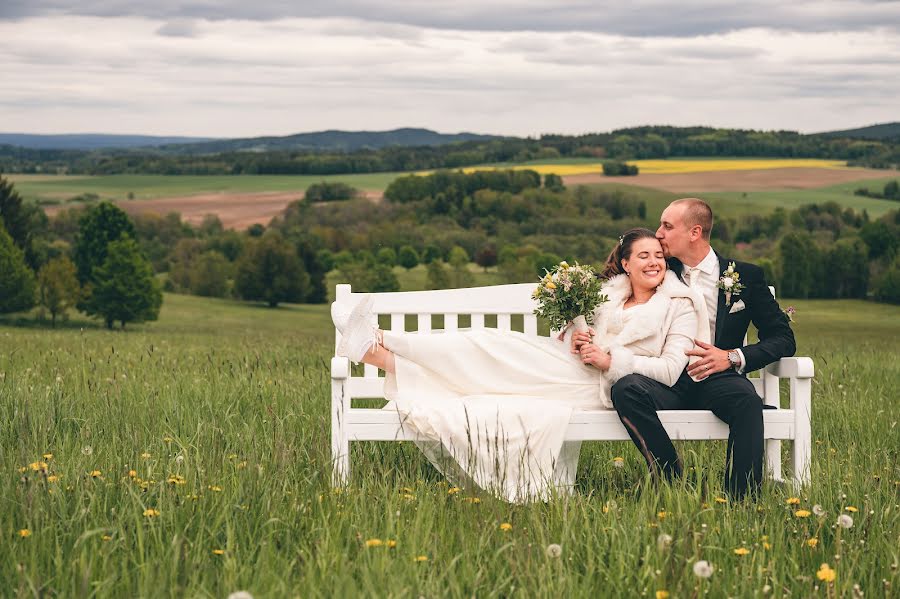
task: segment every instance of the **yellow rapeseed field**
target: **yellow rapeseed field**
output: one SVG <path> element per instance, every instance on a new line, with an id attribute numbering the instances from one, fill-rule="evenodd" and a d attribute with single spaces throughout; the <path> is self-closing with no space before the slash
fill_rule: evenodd
<path id="1" fill-rule="evenodd" d="M 842 161 L 811 159 L 731 159 L 729 160 L 644 160 L 628 161 L 628 163 L 637 165 L 641 174 L 673 174 L 733 170 L 752 170 L 782 168 L 816 168 L 844 170 L 850 168 Z M 571 164 L 541 164 L 519 165 L 511 167 L 471 167 L 463 169 L 466 173 L 482 170 L 493 170 L 497 168 L 530 169 L 542 174 L 554 173 L 562 176 L 597 173 L 602 172 L 602 163 L 598 161 L 593 163 Z M 428 174 L 424 172 L 416 174 Z"/>

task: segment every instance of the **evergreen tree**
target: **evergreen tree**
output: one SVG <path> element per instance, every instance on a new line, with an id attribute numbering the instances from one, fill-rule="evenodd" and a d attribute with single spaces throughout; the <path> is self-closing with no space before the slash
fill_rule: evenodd
<path id="1" fill-rule="evenodd" d="M 235 290 L 238 296 L 246 300 L 263 301 L 273 308 L 283 302 L 300 302 L 304 300 L 310 285 L 310 278 L 294 248 L 282 238 L 279 233 L 272 231 L 259 238 L 249 242 L 241 258 L 238 262 L 235 283 Z"/>
<path id="2" fill-rule="evenodd" d="M 0 313 L 15 312 L 30 309 L 34 304 L 35 297 L 34 274 L 26 264 L 23 251 L 15 245 L 12 238 L 6 230 L 2 218 L 0 218 Z"/>
<path id="3" fill-rule="evenodd" d="M 47 218 L 42 209 L 35 204 L 25 203 L 14 187 L 12 182 L 0 175 L 0 216 L 8 233 L 17 247 L 23 251 L 26 262 L 32 270 L 39 266 L 39 253 L 35 247 L 36 236 L 39 230 L 46 228 Z"/>
<path id="4" fill-rule="evenodd" d="M 66 256 L 59 256 L 46 263 L 40 270 L 37 277 L 38 283 L 38 304 L 50 313 L 53 327 L 55 327 L 57 316 L 61 315 L 65 318 L 68 310 L 75 306 L 80 296 L 80 286 L 78 282 L 74 263 Z"/>
<path id="5" fill-rule="evenodd" d="M 95 267 L 92 274 L 93 288 L 88 314 L 101 316 L 110 330 L 116 321 L 121 323 L 123 329 L 128 322 L 139 322 L 157 320 L 162 301 L 162 293 L 156 280 L 150 263 L 144 258 L 136 242 L 127 236 L 108 243 L 105 261 L 101 266 Z"/>

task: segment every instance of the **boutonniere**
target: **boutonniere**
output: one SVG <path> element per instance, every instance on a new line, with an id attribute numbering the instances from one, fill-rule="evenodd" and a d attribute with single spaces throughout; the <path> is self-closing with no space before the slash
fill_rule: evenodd
<path id="1" fill-rule="evenodd" d="M 723 272 L 716 285 L 717 287 L 725 292 L 726 306 L 730 306 L 732 297 L 739 296 L 744 287 L 740 282 L 740 275 L 735 269 L 735 262 L 730 262 L 727 269 Z"/>

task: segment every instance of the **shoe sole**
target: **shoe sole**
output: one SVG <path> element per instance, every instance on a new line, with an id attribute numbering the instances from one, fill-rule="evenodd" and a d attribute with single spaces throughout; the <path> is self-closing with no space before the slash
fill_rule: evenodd
<path id="1" fill-rule="evenodd" d="M 347 354 L 349 349 L 347 345 L 352 332 L 356 330 L 360 323 L 367 325 L 372 325 L 368 317 L 371 312 L 371 308 L 373 303 L 373 299 L 371 295 L 367 295 L 353 307 L 345 328 L 346 334 L 342 334 L 340 342 L 336 350 L 336 355 L 347 357 L 356 362 L 360 362 Z"/>

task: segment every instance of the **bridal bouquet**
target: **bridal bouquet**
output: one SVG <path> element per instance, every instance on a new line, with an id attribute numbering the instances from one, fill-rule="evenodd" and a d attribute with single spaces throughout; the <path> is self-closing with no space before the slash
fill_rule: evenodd
<path id="1" fill-rule="evenodd" d="M 562 330 L 569 322 L 574 322 L 577 328 L 586 329 L 586 324 L 593 324 L 593 316 L 595 308 L 609 299 L 601 291 L 602 281 L 597 277 L 593 267 L 576 264 L 572 266 L 563 261 L 548 271 L 540 281 L 533 294 L 539 306 L 533 312 L 538 316 L 545 319 L 553 330 Z"/>

